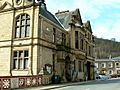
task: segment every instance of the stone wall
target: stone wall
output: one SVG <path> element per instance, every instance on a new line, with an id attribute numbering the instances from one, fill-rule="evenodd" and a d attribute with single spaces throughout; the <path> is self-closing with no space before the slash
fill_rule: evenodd
<path id="1" fill-rule="evenodd" d="M 38 76 L 16 76 L 18 77 L 14 76 L 15 77 L 8 76 L 4 77 L 0 77 L 0 88 L 1 90 L 6 89 L 22 88 L 31 87 L 37 86 L 46 85 L 51 83 L 51 77 L 46 75 L 42 76 L 40 75 L 36 75 Z"/>

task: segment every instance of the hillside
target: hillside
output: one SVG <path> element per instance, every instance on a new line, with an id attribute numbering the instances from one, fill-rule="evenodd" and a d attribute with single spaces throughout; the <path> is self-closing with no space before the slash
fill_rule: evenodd
<path id="1" fill-rule="evenodd" d="M 113 57 L 115 57 L 120 56 L 120 42 L 115 42 L 117 41 L 110 40 L 99 38 L 95 38 L 95 56 L 98 58 L 107 58 L 111 55 Z"/>

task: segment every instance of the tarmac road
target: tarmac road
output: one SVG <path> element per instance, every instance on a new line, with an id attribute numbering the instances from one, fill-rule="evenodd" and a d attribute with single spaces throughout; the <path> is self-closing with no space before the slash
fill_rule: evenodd
<path id="1" fill-rule="evenodd" d="M 108 80 L 99 80 L 95 81 L 82 84 L 72 85 L 60 88 L 52 89 L 50 90 L 120 90 L 120 79 L 112 79 Z"/>

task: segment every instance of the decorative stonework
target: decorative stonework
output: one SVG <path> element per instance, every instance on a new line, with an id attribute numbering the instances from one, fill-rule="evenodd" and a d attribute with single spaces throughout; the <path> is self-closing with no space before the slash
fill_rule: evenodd
<path id="1" fill-rule="evenodd" d="M 8 2 L 6 1 L 2 2 L 4 1 L 0 1 L 0 10 L 9 9 L 14 7 Z"/>
<path id="2" fill-rule="evenodd" d="M 19 4 L 17 5 L 21 4 L 22 0 L 16 0 L 16 4 Z"/>
<path id="3" fill-rule="evenodd" d="M 32 86 L 38 85 L 37 84 L 37 78 L 33 78 L 32 81 Z"/>
<path id="4" fill-rule="evenodd" d="M 0 89 L 2 86 L 2 80 L 0 78 Z"/>
<path id="5" fill-rule="evenodd" d="M 38 85 L 41 85 L 42 83 L 42 78 L 40 77 L 38 77 Z"/>
<path id="6" fill-rule="evenodd" d="M 26 85 L 29 86 L 31 85 L 31 78 L 27 78 L 26 81 Z"/>
<path id="7" fill-rule="evenodd" d="M 23 87 L 25 84 L 25 79 L 23 78 L 19 78 L 19 87 Z"/>
<path id="8" fill-rule="evenodd" d="M 6 89 L 10 88 L 10 79 L 3 79 L 3 88 Z"/>

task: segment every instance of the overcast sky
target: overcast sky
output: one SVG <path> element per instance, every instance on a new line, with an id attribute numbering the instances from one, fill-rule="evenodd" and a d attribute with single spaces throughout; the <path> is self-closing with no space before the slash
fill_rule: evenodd
<path id="1" fill-rule="evenodd" d="M 54 14 L 55 13 L 59 10 L 61 11 L 66 10 L 76 10 L 74 9 L 79 8 L 80 10 L 81 15 L 83 22 L 87 22 L 85 21 L 90 20 L 93 32 L 94 35 L 100 38 L 110 39 L 115 37 L 116 41 L 120 41 L 120 0 L 45 0 L 45 1 L 47 5 L 47 9 Z"/>

